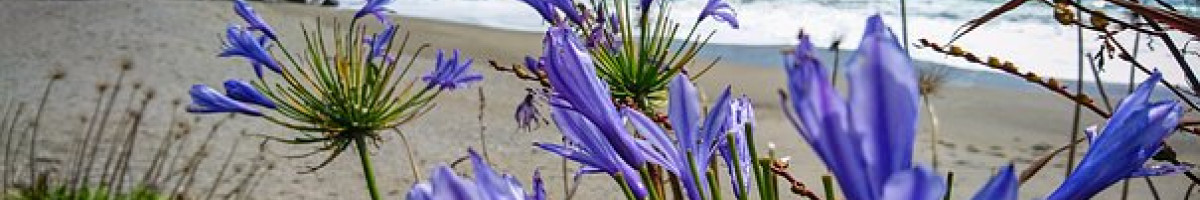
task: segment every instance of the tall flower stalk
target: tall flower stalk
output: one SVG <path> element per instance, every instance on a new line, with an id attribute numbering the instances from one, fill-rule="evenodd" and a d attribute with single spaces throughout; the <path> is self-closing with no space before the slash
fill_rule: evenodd
<path id="1" fill-rule="evenodd" d="M 192 92 L 193 103 L 186 110 L 195 113 L 216 113 L 231 112 L 255 116 L 297 132 L 292 136 L 262 135 L 267 138 L 290 144 L 320 144 L 316 151 L 301 156 L 309 156 L 325 152 L 329 155 L 322 163 L 310 169 L 314 171 L 329 164 L 352 145 L 359 156 L 371 199 L 380 199 L 368 146 L 380 139 L 380 132 L 408 123 L 433 109 L 433 102 L 443 91 L 459 89 L 482 80 L 482 76 L 469 71 L 470 59 L 461 59 L 456 50 L 452 57 L 446 58 L 441 51 L 433 70 L 420 78 L 425 86 L 417 86 L 418 78 L 408 76 L 414 63 L 401 63 L 389 55 L 401 55 L 408 47 L 406 42 L 394 43 L 395 27 L 383 14 L 386 1 L 371 1 L 357 14 L 345 30 L 336 30 L 332 38 L 319 29 L 312 31 L 304 29 L 305 47 L 296 51 L 288 50 L 267 24 L 242 0 L 236 0 L 234 8 L 249 24 L 247 29 L 234 24 L 227 28 L 226 50 L 219 55 L 242 57 L 250 61 L 258 77 L 247 82 L 236 79 L 226 81 L 224 94 L 203 85 L 194 85 Z M 385 27 L 383 33 L 368 33 L 358 19 L 367 15 L 376 16 Z M 262 67 L 270 69 L 277 77 L 262 74 Z M 417 57 L 426 46 L 420 46 L 412 55 Z M 278 62 L 281 54 L 287 62 Z M 270 50 L 270 46 L 279 46 L 278 50 Z"/>

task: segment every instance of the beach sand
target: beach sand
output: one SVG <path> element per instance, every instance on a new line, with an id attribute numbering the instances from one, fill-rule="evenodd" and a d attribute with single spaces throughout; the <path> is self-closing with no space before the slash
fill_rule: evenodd
<path id="1" fill-rule="evenodd" d="M 133 157 L 131 179 L 137 180 L 148 167 L 155 148 L 165 135 L 170 120 L 185 121 L 192 126 L 185 154 L 192 154 L 214 124 L 229 115 L 196 115 L 183 112 L 190 84 L 218 85 L 228 77 L 250 79 L 255 75 L 243 59 L 217 58 L 226 24 L 241 22 L 227 1 L 0 1 L 0 65 L 0 101 L 25 103 L 24 124 L 29 122 L 50 74 L 54 69 L 66 72 L 66 78 L 54 86 L 39 126 L 40 144 L 36 150 L 42 170 L 66 170 L 72 152 L 98 98 L 96 84 L 114 84 L 122 60 L 133 62 L 133 69 L 126 74 L 114 111 L 123 111 L 150 89 L 156 93 L 138 130 L 138 148 Z M 396 17 L 403 31 L 411 32 L 413 44 L 428 43 L 432 45 L 416 62 L 418 73 L 428 71 L 435 49 L 460 49 L 464 55 L 475 58 L 474 70 L 483 73 L 487 80 L 466 90 L 447 93 L 437 100 L 439 106 L 427 115 L 401 128 L 413 146 L 420 172 L 427 177 L 431 168 L 466 155 L 467 148 L 480 149 L 479 97 L 475 88 L 483 87 L 486 98 L 483 123 L 486 127 L 487 151 L 495 168 L 516 175 L 528 188 L 533 170 L 541 170 L 551 199 L 563 198 L 561 158 L 531 147 L 531 142 L 559 142 L 559 135 L 553 124 L 528 133 L 517 130 L 512 118 L 514 107 L 524 95 L 524 88 L 538 86 L 489 69 L 486 60 L 516 64 L 523 56 L 541 54 L 541 34 L 508 31 L 414 18 Z M 940 120 L 940 172 L 955 172 L 953 199 L 968 199 L 997 168 L 1012 162 L 1021 171 L 1033 160 L 1070 140 L 1073 106 L 1063 98 L 1044 92 L 1031 92 L 979 87 L 949 87 L 932 99 Z M 235 185 L 258 166 L 271 165 L 256 172 L 264 178 L 252 190 L 252 199 L 366 199 L 357 155 L 349 151 L 325 168 L 310 174 L 297 174 L 325 159 L 324 154 L 307 158 L 291 159 L 282 157 L 312 151 L 316 146 L 292 145 L 271 142 L 238 133 L 265 134 L 284 137 L 297 135 L 259 118 L 235 116 L 217 131 L 189 194 L 194 198 L 205 198 L 227 155 L 233 155 L 233 165 L 216 190 L 216 198 L 231 193 Z M 790 172 L 820 194 L 820 176 L 828 172 L 782 114 L 776 91 L 785 86 L 783 71 L 779 66 L 742 66 L 720 63 L 697 83 L 706 95 L 716 95 L 723 86 L 731 85 L 735 94 L 745 94 L 754 99 L 760 153 L 772 142 L 779 157 L 791 157 Z M 344 25 L 353 12 L 295 4 L 251 3 L 280 34 L 284 42 L 294 49 L 303 44 L 300 23 L 312 27 L 317 16 L 327 23 L 336 18 Z M 414 181 L 401 140 L 389 131 L 377 148 L 372 151 L 379 182 L 388 199 L 401 199 Z M 1021 200 L 1046 196 L 1061 182 L 1065 169 L 1065 152 L 1021 188 Z M 576 199 L 616 199 L 622 197 L 610 179 L 602 175 L 585 175 Z M 1183 176 L 1152 178 L 1163 199 L 1181 199 L 1189 183 Z M 1177 134 L 1169 139 L 1184 161 L 1200 161 L 1200 150 L 1193 135 Z M 914 156 L 921 163 L 930 163 L 929 114 L 922 112 L 921 129 Z M 1150 199 L 1145 180 L 1132 178 L 1131 198 Z M 1121 193 L 1119 184 L 1103 192 L 1097 199 L 1117 199 Z M 25 166 L 27 153 L 24 146 L 15 152 L 14 166 Z M 1083 126 L 1103 123 L 1101 119 L 1084 111 Z M 18 173 L 17 182 L 28 182 L 26 169 L 17 167 Z M 106 134 L 116 135 L 121 127 L 112 124 Z M 142 86 L 135 95 L 128 93 L 136 82 Z M 113 124 L 128 124 L 119 117 L 112 117 Z M 470 171 L 465 163 L 456 168 L 465 173 Z M 328 33 L 332 24 L 320 27 Z M 17 134 L 29 127 L 19 126 Z M 255 161 L 261 154 L 266 161 Z"/>

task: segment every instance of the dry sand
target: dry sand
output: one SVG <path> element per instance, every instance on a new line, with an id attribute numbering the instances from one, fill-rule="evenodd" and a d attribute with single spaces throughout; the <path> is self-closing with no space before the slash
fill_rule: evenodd
<path id="1" fill-rule="evenodd" d="M 79 141 L 73 141 L 87 126 L 80 118 L 89 115 L 97 98 L 96 84 L 113 82 L 118 73 L 117 66 L 122 59 L 132 60 L 134 68 L 124 80 L 124 94 L 134 82 L 157 93 L 139 130 L 140 143 L 132 164 L 135 174 L 146 169 L 157 142 L 163 137 L 170 119 L 191 122 L 194 131 L 187 136 L 189 153 L 205 137 L 211 125 L 226 115 L 191 115 L 170 104 L 173 99 L 187 102 L 186 89 L 197 82 L 216 86 L 228 77 L 252 78 L 253 72 L 242 59 L 216 58 L 225 25 L 240 22 L 227 1 L 1 1 L 0 10 L 0 72 L 0 101 L 25 102 L 27 112 L 35 107 L 51 70 L 64 70 L 68 76 L 53 89 L 42 120 L 39 159 L 64 163 Z M 1046 93 L 972 87 L 951 87 L 933 100 L 941 120 L 941 170 L 955 172 L 953 199 L 967 199 L 997 167 L 1014 161 L 1019 169 L 1046 152 L 1038 148 L 1055 148 L 1069 140 L 1072 108 L 1064 99 Z M 511 116 L 526 87 L 537 86 L 491 70 L 483 62 L 489 59 L 512 64 L 525 55 L 540 53 L 541 34 L 506 31 L 430 20 L 398 17 L 404 31 L 411 31 L 415 43 L 429 42 L 436 49 L 459 49 L 476 60 L 475 71 L 483 72 L 488 79 L 475 87 L 483 87 L 487 97 L 485 120 L 488 151 L 496 168 L 516 175 L 527 185 L 534 169 L 542 170 L 552 199 L 562 198 L 560 158 L 529 146 L 534 141 L 559 141 L 557 130 L 551 126 L 529 133 L 517 131 Z M 820 188 L 819 176 L 826 173 L 821 163 L 782 116 L 775 91 L 785 85 L 782 70 L 775 66 L 737 66 L 724 63 L 699 80 L 699 85 L 710 95 L 726 84 L 754 99 L 758 121 L 759 148 L 765 150 L 767 142 L 775 144 L 779 155 L 792 157 L 791 172 L 813 188 Z M 265 178 L 253 190 L 255 199 L 366 199 L 357 157 L 351 152 L 335 160 L 333 164 L 313 174 L 296 174 L 324 158 L 287 159 L 281 156 L 304 153 L 316 147 L 267 143 L 267 158 L 274 168 L 261 172 Z M 474 88 L 442 96 L 434 112 L 402 128 L 413 145 L 422 172 L 465 155 L 467 147 L 479 148 L 478 97 Z M 260 119 L 237 116 L 216 133 L 207 161 L 202 165 L 192 195 L 201 199 L 216 177 L 225 155 L 235 149 L 234 167 L 217 190 L 218 197 L 229 192 L 251 168 L 261 140 L 238 132 L 292 136 L 288 131 Z M 303 44 L 298 25 L 312 25 L 315 18 L 348 20 L 349 12 L 302 5 L 252 3 L 255 7 L 281 34 L 285 43 L 295 47 Z M 401 142 L 390 132 L 373 154 L 383 192 L 392 199 L 401 198 L 414 181 Z M 1021 187 L 1022 199 L 1042 197 L 1054 189 L 1064 176 L 1063 159 L 1057 159 L 1033 180 Z M 598 175 L 585 178 L 579 191 L 579 199 L 615 199 L 621 197 L 609 179 Z M 1180 199 L 1188 183 L 1184 177 L 1162 177 L 1152 179 L 1165 199 Z M 1193 136 L 1175 135 L 1170 142 L 1181 153 L 1181 160 L 1200 161 L 1200 151 Z M 929 163 L 928 124 L 922 124 L 916 155 L 920 162 Z M 1150 199 L 1145 182 L 1135 178 L 1131 187 L 1134 199 Z M 417 62 L 419 72 L 429 69 L 432 50 Z M 1097 198 L 1114 199 L 1120 194 L 1119 187 L 1112 187 Z M 120 94 L 116 110 L 123 110 L 131 95 Z M 26 152 L 19 149 L 15 165 L 24 166 Z M 1101 120 L 1089 116 L 1082 124 L 1099 124 Z M 63 166 L 47 162 L 44 167 L 65 170 Z M 922 123 L 927 123 L 929 114 L 922 113 Z"/>

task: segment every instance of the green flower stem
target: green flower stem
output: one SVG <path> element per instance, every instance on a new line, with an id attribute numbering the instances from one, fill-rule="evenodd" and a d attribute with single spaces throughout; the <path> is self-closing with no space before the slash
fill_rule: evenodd
<path id="1" fill-rule="evenodd" d="M 945 190 L 944 200 L 949 200 L 951 199 L 953 187 L 954 173 L 955 172 L 951 171 L 947 173 L 946 180 L 946 192 Z"/>
<path id="2" fill-rule="evenodd" d="M 378 192 L 372 167 L 369 153 L 367 150 L 367 145 L 364 137 L 355 137 L 355 144 L 361 160 L 361 164 L 363 168 L 364 172 L 365 179 L 367 183 L 368 188 L 371 199 L 376 200 L 381 199 Z"/>
<path id="3" fill-rule="evenodd" d="M 642 179 L 647 181 L 646 187 L 648 191 L 647 199 L 655 199 L 659 198 L 659 194 L 657 190 L 658 188 L 654 183 L 658 180 L 651 175 L 650 170 L 652 170 L 651 166 L 647 164 L 643 164 L 638 170 L 641 175 Z"/>
<path id="4" fill-rule="evenodd" d="M 770 199 L 779 199 L 778 181 L 776 177 L 773 172 L 769 171 L 763 171 L 769 176 L 768 180 L 768 185 L 770 189 L 770 195 L 771 193 Z M 768 149 L 768 161 L 761 163 L 761 167 L 765 170 L 769 170 L 773 162 L 777 160 L 776 153 L 773 149 Z"/>
<path id="5" fill-rule="evenodd" d="M 756 149 L 755 141 L 752 126 L 745 126 L 745 131 L 747 139 L 747 142 L 751 159 L 751 169 L 754 175 L 755 184 L 759 186 L 758 192 L 761 200 L 767 197 L 765 180 L 765 176 L 770 174 L 764 174 L 762 170 L 757 163 L 759 162 L 759 158 L 758 153 Z"/>
<path id="6" fill-rule="evenodd" d="M 760 189 L 762 195 L 761 199 L 767 200 L 774 199 L 778 199 L 777 196 L 778 190 L 773 172 L 767 170 L 770 166 L 771 158 L 764 158 L 756 160 L 756 165 L 761 169 L 763 169 L 762 174 L 764 176 L 762 182 Z"/>
<path id="7" fill-rule="evenodd" d="M 692 39 L 698 27 L 700 21 L 696 21 L 698 22 L 693 23 L 685 39 L 685 43 L 681 45 L 676 49 L 675 53 L 676 54 L 672 56 L 672 58 L 665 63 L 674 63 L 679 57 L 681 53 L 689 44 L 688 43 L 693 40 Z M 691 44 L 694 45 L 696 44 Z"/>
<path id="8" fill-rule="evenodd" d="M 625 180 L 624 176 L 622 174 L 618 173 L 615 177 L 623 192 L 626 198 L 626 199 L 633 200 L 637 199 L 632 192 L 632 190 L 630 186 Z"/>
<path id="9" fill-rule="evenodd" d="M 737 146 L 732 133 L 726 134 L 726 141 L 731 145 L 728 145 L 731 158 L 731 162 L 729 164 L 731 165 L 733 173 L 732 174 L 735 182 L 738 186 L 736 190 L 737 199 L 741 200 L 748 199 L 746 194 L 747 190 L 746 185 L 743 185 L 745 179 L 742 174 L 740 162 L 738 155 Z"/>
<path id="10" fill-rule="evenodd" d="M 691 151 L 687 152 L 687 156 L 689 167 L 692 173 L 691 173 L 693 184 L 697 187 L 702 187 L 702 184 L 700 184 L 700 180 L 699 172 L 696 167 L 696 161 Z M 704 199 L 703 194 L 701 194 L 701 199 Z"/>
<path id="11" fill-rule="evenodd" d="M 824 175 L 821 177 L 825 195 L 825 199 L 828 200 L 835 200 L 834 188 L 833 183 L 832 176 L 828 175 Z"/>
<path id="12" fill-rule="evenodd" d="M 716 200 L 722 200 L 722 194 L 719 185 L 718 185 L 720 181 L 718 176 L 716 173 L 716 165 L 711 163 L 709 169 L 707 170 L 708 182 L 711 195 L 711 199 Z"/>

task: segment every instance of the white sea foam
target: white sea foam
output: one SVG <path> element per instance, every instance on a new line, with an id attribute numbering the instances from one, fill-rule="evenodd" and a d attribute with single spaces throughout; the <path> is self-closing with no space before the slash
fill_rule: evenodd
<path id="1" fill-rule="evenodd" d="M 794 45 L 796 32 L 802 29 L 811 36 L 819 46 L 827 46 L 840 34 L 845 39 L 841 48 L 848 50 L 856 49 L 867 16 L 881 13 L 897 35 L 901 34 L 898 4 L 894 1 L 882 2 L 877 1 L 848 3 L 836 0 L 812 1 L 777 0 L 730 0 L 738 14 L 742 29 L 734 30 L 719 22 L 708 21 L 701 25 L 701 30 L 718 29 L 712 43 L 751 45 Z M 954 43 L 979 55 L 994 55 L 1011 61 L 1024 69 L 1046 76 L 1073 80 L 1077 75 L 1077 37 L 1075 28 L 1058 25 L 1051 20 L 1052 13 L 1042 4 L 1032 2 L 981 27 Z M 502 29 L 535 32 L 544 31 L 546 27 L 534 10 L 518 0 L 396 0 L 388 7 L 400 15 L 451 21 Z M 979 16 L 1004 2 L 968 0 L 932 1 L 928 0 L 909 0 L 909 43 L 915 43 L 920 38 L 927 38 L 939 43 L 947 41 L 955 29 L 968 20 Z M 1143 36 L 1140 45 L 1139 61 L 1144 65 L 1162 70 L 1168 80 L 1178 84 L 1184 84 L 1184 74 L 1160 40 L 1150 42 Z M 922 49 L 913 49 L 912 54 L 915 59 L 940 63 L 955 67 L 974 70 L 991 70 L 977 65 Z M 707 0 L 674 0 L 672 4 L 672 17 L 681 20 L 694 19 Z M 1128 64 L 1114 60 L 1107 62 L 1101 76 L 1105 82 L 1126 83 L 1129 75 Z M 1085 31 L 1083 44 L 1085 52 L 1097 52 L 1100 44 L 1097 34 Z M 1134 34 L 1124 33 L 1116 37 L 1132 50 Z M 362 5 L 362 1 L 347 1 L 339 8 L 356 9 Z M 1189 40 L 1191 36 L 1176 34 L 1172 38 L 1178 42 Z M 1188 63 L 1200 63 L 1200 56 L 1188 56 Z M 1085 70 L 1084 79 L 1092 80 L 1091 70 Z"/>

